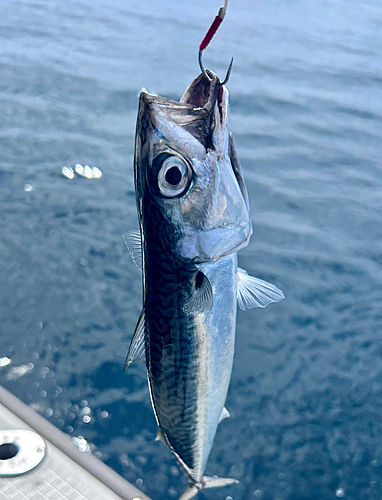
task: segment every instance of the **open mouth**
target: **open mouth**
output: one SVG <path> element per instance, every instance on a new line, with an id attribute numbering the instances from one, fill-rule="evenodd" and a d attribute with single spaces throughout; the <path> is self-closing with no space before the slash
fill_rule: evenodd
<path id="1" fill-rule="evenodd" d="M 204 113 L 202 120 L 203 137 L 199 138 L 206 147 L 214 149 L 215 146 L 212 139 L 211 134 L 218 124 L 215 122 L 219 122 L 219 129 L 223 129 L 227 116 L 227 100 L 224 96 L 227 94 L 219 79 L 214 73 L 210 72 L 211 81 L 201 74 L 195 79 L 186 90 L 181 98 L 180 103 L 190 105 L 194 107 L 195 112 Z M 216 107 L 219 113 L 215 112 Z"/>
<path id="2" fill-rule="evenodd" d="M 203 108 L 207 111 L 211 113 L 217 101 L 220 109 L 221 108 L 223 97 L 223 87 L 218 77 L 210 71 L 211 82 L 202 74 L 197 77 L 185 91 L 180 101 L 181 103 L 190 104 L 198 108 Z"/>

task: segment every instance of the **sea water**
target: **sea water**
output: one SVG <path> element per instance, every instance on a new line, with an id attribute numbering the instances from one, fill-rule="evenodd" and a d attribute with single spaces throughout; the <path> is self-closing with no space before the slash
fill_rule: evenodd
<path id="1" fill-rule="evenodd" d="M 236 57 L 229 87 L 231 102 L 231 126 L 249 191 L 254 232 L 250 245 L 239 254 L 239 265 L 255 276 L 274 283 L 284 291 L 287 300 L 263 310 L 239 311 L 234 369 L 226 406 L 233 416 L 220 424 L 205 474 L 239 478 L 240 485 L 200 493 L 200 499 L 327 500 L 334 498 L 380 500 L 382 496 L 382 159 L 382 5 L 375 0 L 290 0 L 231 0 L 225 22 L 204 55 L 204 64 L 223 78 L 231 56 Z M 155 439 L 156 425 L 149 397 L 144 364 L 136 364 L 123 371 L 126 354 L 142 304 L 141 276 L 125 246 L 121 235 L 137 227 L 132 163 L 138 95 L 141 88 L 177 100 L 198 73 L 197 48 L 221 2 L 125 1 L 0 0 L 0 382 L 68 435 L 82 452 L 96 455 L 156 500 L 177 499 L 187 482 L 169 451 Z M 94 180 L 76 174 L 72 180 L 62 175 L 63 166 L 74 169 L 76 164 L 98 166 L 103 176 Z"/>

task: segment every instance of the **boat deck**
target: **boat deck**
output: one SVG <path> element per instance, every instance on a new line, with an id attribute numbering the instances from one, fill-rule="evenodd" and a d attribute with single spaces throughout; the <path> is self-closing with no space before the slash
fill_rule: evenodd
<path id="1" fill-rule="evenodd" d="M 59 430 L 39 415 L 4 388 L 0 386 L 0 431 L 16 429 L 21 430 L 33 430 L 44 439 L 46 447 L 46 454 L 41 463 L 32 470 L 24 474 L 16 476 L 0 477 L 0 499 L 5 500 L 132 500 L 149 500 L 151 499 L 94 456 L 82 453 L 73 444 L 69 436 Z"/>

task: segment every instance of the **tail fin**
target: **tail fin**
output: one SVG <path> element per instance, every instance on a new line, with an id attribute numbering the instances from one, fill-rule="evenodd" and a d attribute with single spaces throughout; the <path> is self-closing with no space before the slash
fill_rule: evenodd
<path id="1" fill-rule="evenodd" d="M 202 483 L 198 484 L 190 484 L 183 493 L 179 499 L 180 500 L 189 500 L 195 496 L 196 496 L 199 491 L 204 488 L 208 488 L 221 487 L 233 484 L 239 483 L 239 481 L 231 478 L 203 477 Z"/>
<path id="2" fill-rule="evenodd" d="M 180 500 L 188 500 L 192 498 L 197 495 L 200 489 L 194 485 L 192 485 L 190 484 L 183 493 L 179 499 Z"/>

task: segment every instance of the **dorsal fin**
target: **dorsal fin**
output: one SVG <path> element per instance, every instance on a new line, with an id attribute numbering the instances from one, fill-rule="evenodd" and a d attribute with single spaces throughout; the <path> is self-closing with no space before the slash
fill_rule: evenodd
<path id="1" fill-rule="evenodd" d="M 127 355 L 125 365 L 126 370 L 134 361 L 139 360 L 144 360 L 145 350 L 145 331 L 146 327 L 145 312 L 144 308 L 143 308 L 139 317 Z"/>
<path id="2" fill-rule="evenodd" d="M 141 235 L 139 230 L 132 230 L 127 233 L 123 234 L 122 237 L 124 241 L 132 259 L 134 263 L 141 271 L 143 270 L 142 257 L 142 246 Z"/>

